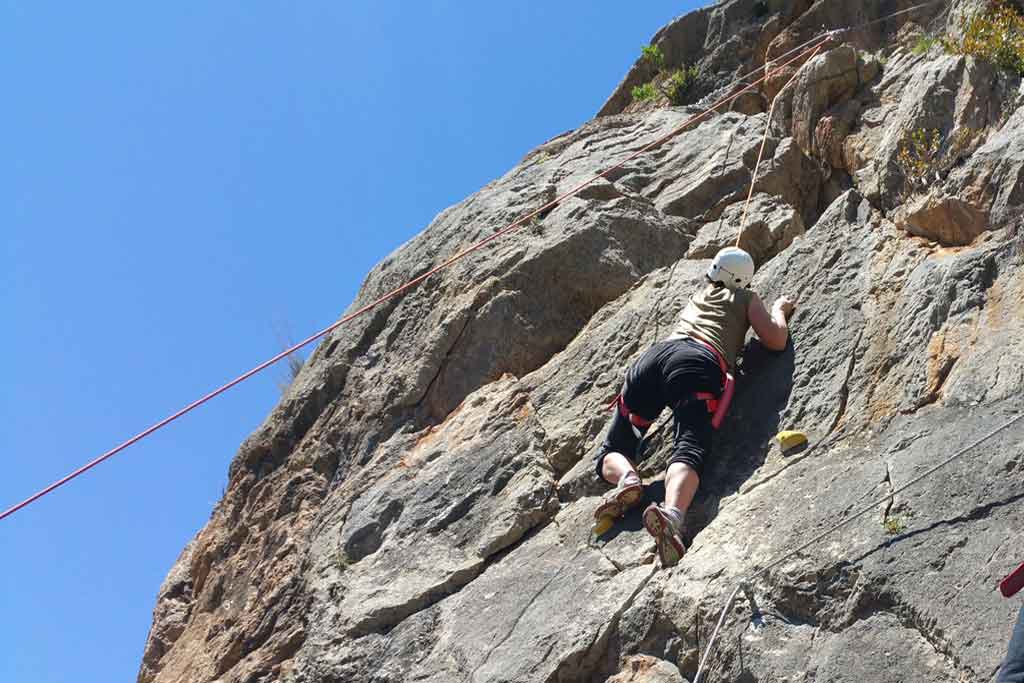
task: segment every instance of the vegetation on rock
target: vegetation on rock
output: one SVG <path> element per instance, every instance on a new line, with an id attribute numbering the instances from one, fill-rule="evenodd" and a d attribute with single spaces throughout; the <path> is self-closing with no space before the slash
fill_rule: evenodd
<path id="1" fill-rule="evenodd" d="M 642 45 L 642 53 L 641 60 L 656 70 L 663 68 L 665 63 L 664 56 L 661 50 L 657 45 Z"/>
<path id="2" fill-rule="evenodd" d="M 639 86 L 635 86 L 632 90 L 632 96 L 634 101 L 644 101 L 653 99 L 657 97 L 658 91 L 650 81 Z"/>
<path id="3" fill-rule="evenodd" d="M 1024 75 L 1024 17 L 1016 7 L 1006 2 L 999 1 L 991 4 L 985 11 L 965 19 L 962 27 L 963 38 L 958 41 L 947 39 L 943 43 L 950 52 L 971 56 L 988 61 L 1000 67 Z"/>
<path id="4" fill-rule="evenodd" d="M 932 48 L 941 43 L 940 39 L 933 36 L 925 35 L 921 35 L 917 40 L 912 48 L 912 51 L 915 55 L 922 56 L 930 52 Z"/>
<path id="5" fill-rule="evenodd" d="M 939 130 L 919 128 L 908 132 L 900 144 L 896 160 L 905 180 L 904 193 L 909 194 L 926 191 L 931 184 L 942 179 L 946 172 L 969 152 L 979 138 L 979 132 L 969 128 L 961 128 L 951 134 L 944 140 Z"/>
<path id="6" fill-rule="evenodd" d="M 900 517 L 886 517 L 883 523 L 886 533 L 893 536 L 898 535 L 907 529 L 906 524 Z"/>
<path id="7" fill-rule="evenodd" d="M 663 92 L 674 105 L 683 104 L 683 99 L 698 77 L 699 72 L 696 66 L 692 65 L 693 66 L 676 69 L 668 78 L 663 87 Z"/>

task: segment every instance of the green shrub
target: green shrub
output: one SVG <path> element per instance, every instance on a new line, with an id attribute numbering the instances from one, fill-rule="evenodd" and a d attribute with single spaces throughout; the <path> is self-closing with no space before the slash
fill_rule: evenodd
<path id="1" fill-rule="evenodd" d="M 1024 16 L 1012 5 L 1001 0 L 990 4 L 985 11 L 965 19 L 962 25 L 963 38 L 958 42 L 950 40 L 946 42 L 947 49 L 955 53 L 972 56 L 991 62 L 1000 67 L 1014 71 L 1024 76 Z"/>
<path id="2" fill-rule="evenodd" d="M 641 61 L 658 70 L 662 69 L 664 65 L 664 56 L 660 48 L 655 45 L 646 45 L 642 47 L 642 52 Z"/>
<path id="3" fill-rule="evenodd" d="M 917 129 L 906 134 L 898 149 L 897 163 L 903 174 L 908 192 L 923 190 L 931 183 L 933 174 L 937 171 L 941 135 L 938 130 Z"/>
<path id="4" fill-rule="evenodd" d="M 693 66 L 680 68 L 675 70 L 665 82 L 663 91 L 667 98 L 674 104 L 678 105 L 684 103 L 685 96 L 699 76 L 699 72 L 696 66 Z"/>
<path id="5" fill-rule="evenodd" d="M 906 530 L 906 524 L 898 517 L 886 517 L 883 523 L 883 525 L 887 534 L 894 536 L 899 534 Z"/>
<path id="6" fill-rule="evenodd" d="M 905 193 L 923 192 L 934 182 L 941 179 L 943 174 L 950 169 L 961 158 L 967 156 L 981 138 L 978 131 L 970 128 L 959 128 L 944 141 L 938 129 L 928 130 L 922 128 L 908 132 L 899 145 L 896 162 L 904 177 L 905 183 Z"/>
<path id="7" fill-rule="evenodd" d="M 759 0 L 753 4 L 753 13 L 754 17 L 759 19 L 764 17 L 770 12 L 770 8 L 768 4 L 765 0 Z"/>
<path id="8" fill-rule="evenodd" d="M 927 54 L 934 46 L 940 42 L 937 38 L 930 36 L 920 36 L 911 51 L 916 55 L 921 56 Z"/>
<path id="9" fill-rule="evenodd" d="M 642 85 L 633 87 L 631 93 L 634 101 L 644 101 L 656 98 L 658 94 L 658 91 L 651 82 L 649 82 Z"/>

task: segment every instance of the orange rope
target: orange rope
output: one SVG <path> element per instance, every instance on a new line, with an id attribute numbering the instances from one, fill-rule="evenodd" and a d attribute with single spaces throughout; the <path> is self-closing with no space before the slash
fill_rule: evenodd
<path id="1" fill-rule="evenodd" d="M 772 100 L 765 126 L 762 142 L 752 176 L 750 187 L 739 227 L 736 246 L 740 247 L 754 189 L 758 177 L 759 169 L 762 160 L 771 123 L 776 104 L 780 96 L 793 81 L 799 72 L 798 68 Z M 816 47 L 806 62 L 810 62 L 824 46 L 824 42 Z M 766 63 L 766 72 L 768 67 Z"/>

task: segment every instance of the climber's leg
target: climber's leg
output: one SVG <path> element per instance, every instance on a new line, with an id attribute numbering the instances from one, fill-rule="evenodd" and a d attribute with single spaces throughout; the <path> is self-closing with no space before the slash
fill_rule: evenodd
<path id="1" fill-rule="evenodd" d="M 593 514 L 599 525 L 598 534 L 607 530 L 615 519 L 622 516 L 628 509 L 639 503 L 643 494 L 641 479 L 631 458 L 635 458 L 642 437 L 643 431 L 631 424 L 628 419 L 616 410 L 608 430 L 605 441 L 598 454 L 596 465 L 596 471 L 599 477 L 616 487 L 604 495 L 601 502 Z"/>
<path id="2" fill-rule="evenodd" d="M 674 431 L 673 448 L 666 477 L 666 507 L 674 509 L 682 516 L 686 514 L 699 486 L 700 479 L 703 474 L 705 461 L 710 451 L 713 431 L 710 414 L 704 401 L 690 399 L 681 401 L 674 406 Z"/>
<path id="3" fill-rule="evenodd" d="M 665 507 L 676 511 L 680 517 L 684 517 L 699 487 L 700 477 L 690 465 L 682 462 L 673 462 L 668 468 L 666 478 L 666 492 Z"/>
<path id="4" fill-rule="evenodd" d="M 685 515 L 698 489 L 706 455 L 710 449 L 712 428 L 706 402 L 690 399 L 678 402 L 674 407 L 675 431 L 673 449 L 666 476 L 666 498 L 664 506 L 651 505 L 644 512 L 644 524 L 648 531 L 655 539 L 662 567 L 672 567 L 680 561 L 691 541 L 685 531 Z"/>
<path id="5" fill-rule="evenodd" d="M 607 482 L 617 486 L 623 477 L 640 479 L 633 463 L 625 456 L 621 453 L 612 451 L 604 454 L 602 461 L 600 476 Z"/>
<path id="6" fill-rule="evenodd" d="M 1007 655 L 998 673 L 996 683 L 1024 683 L 1024 607 L 1019 613 L 1017 622 L 1010 641 Z"/>
<path id="7" fill-rule="evenodd" d="M 660 344 L 649 349 L 629 370 L 620 395 L 612 409 L 612 415 L 604 442 L 599 450 L 595 464 L 596 476 L 617 487 L 603 496 L 601 503 L 595 511 L 596 531 L 600 533 L 609 528 L 612 522 L 641 500 L 643 493 L 641 481 L 635 467 L 645 434 L 664 407 L 661 389 Z"/>

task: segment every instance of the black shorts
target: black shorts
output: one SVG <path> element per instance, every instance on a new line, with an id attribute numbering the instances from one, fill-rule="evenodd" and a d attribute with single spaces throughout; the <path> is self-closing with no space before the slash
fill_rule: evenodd
<path id="1" fill-rule="evenodd" d="M 715 355 L 703 344 L 690 339 L 681 339 L 657 343 L 647 351 L 629 368 L 621 393 L 626 405 L 632 413 L 653 423 L 667 405 L 672 408 L 674 420 L 673 448 L 668 463 L 682 462 L 702 476 L 706 459 L 710 450 L 712 430 L 711 417 L 705 401 L 695 399 L 697 393 L 708 393 L 717 397 L 721 395 L 723 376 Z M 635 464 L 639 446 L 647 429 L 637 427 L 614 408 L 605 439 L 597 454 L 595 466 L 598 477 L 602 477 L 601 471 L 605 455 L 610 452 L 619 452 Z"/>

